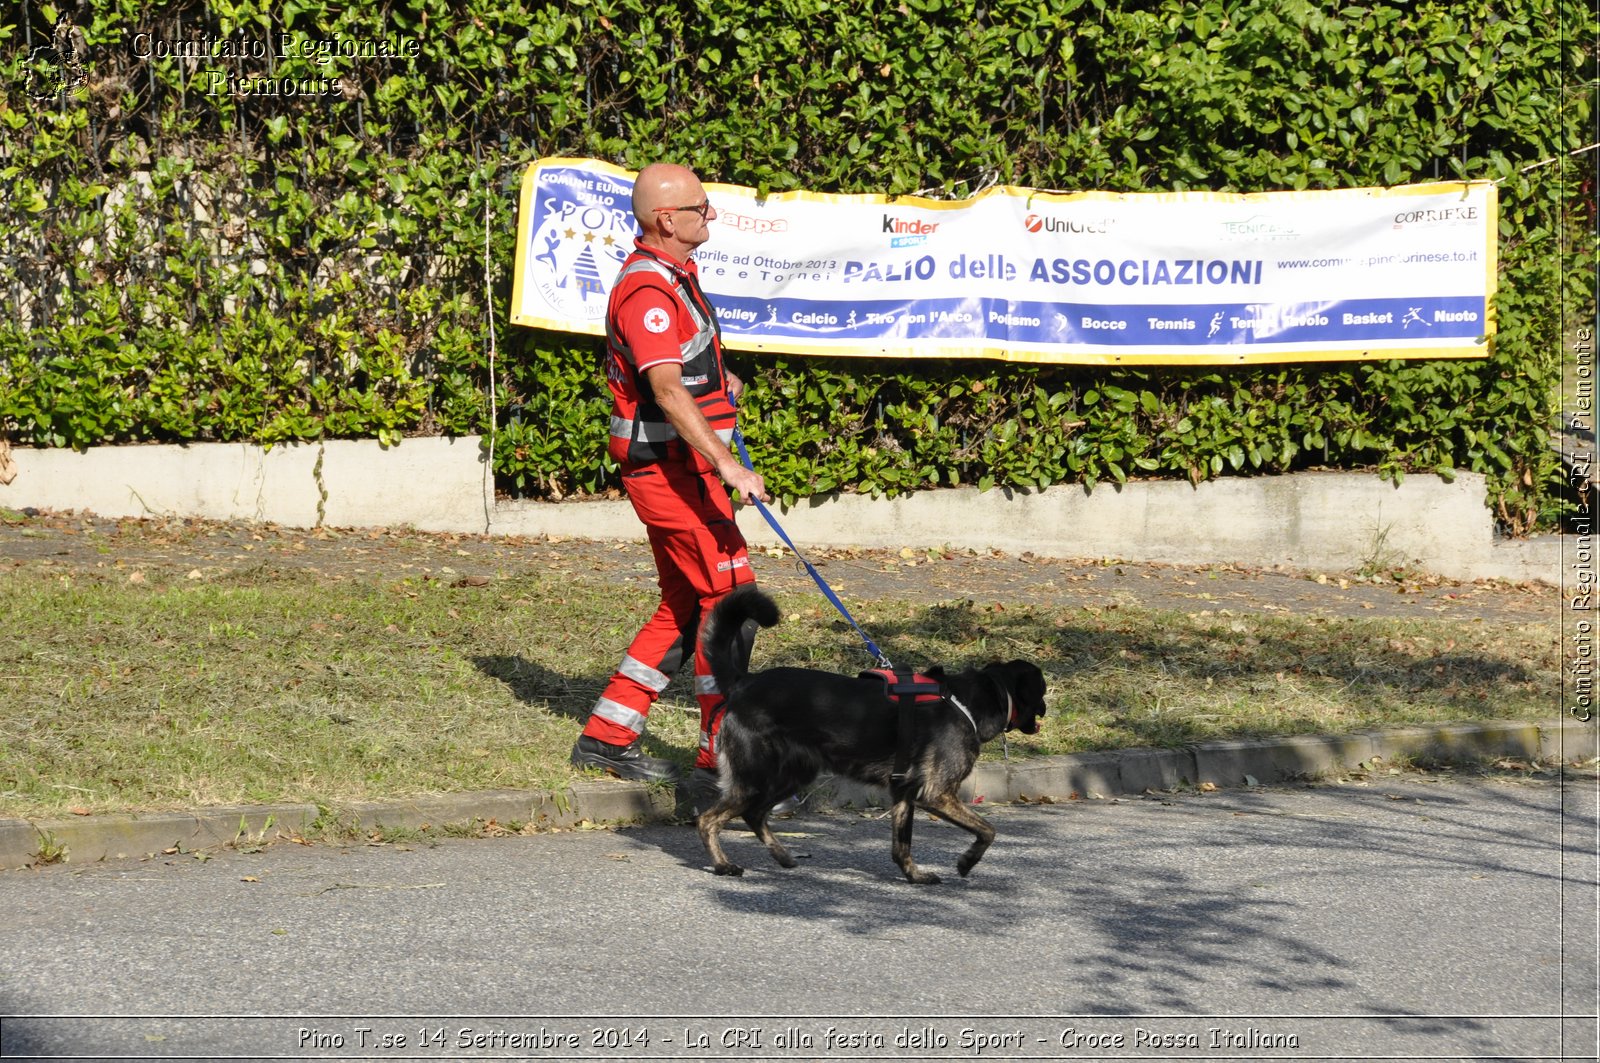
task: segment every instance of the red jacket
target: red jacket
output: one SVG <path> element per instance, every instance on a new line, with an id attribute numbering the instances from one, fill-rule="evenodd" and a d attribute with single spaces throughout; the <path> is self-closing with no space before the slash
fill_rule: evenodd
<path id="1" fill-rule="evenodd" d="M 680 263 L 660 251 L 636 242 L 635 251 L 625 260 L 609 298 L 606 320 L 606 370 L 613 401 L 608 452 L 625 466 L 668 460 L 686 460 L 709 471 L 709 466 L 684 443 L 654 400 L 644 372 L 657 364 L 679 363 L 684 385 L 720 439 L 731 440 L 736 414 L 728 398 L 719 327 L 714 311 L 699 286 L 694 262 Z"/>

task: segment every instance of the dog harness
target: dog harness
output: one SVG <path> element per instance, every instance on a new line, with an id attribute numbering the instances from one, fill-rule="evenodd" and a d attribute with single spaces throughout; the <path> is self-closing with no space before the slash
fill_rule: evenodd
<path id="1" fill-rule="evenodd" d="M 977 722 L 966 706 L 946 691 L 942 682 L 897 666 L 891 669 L 873 669 L 860 673 L 861 678 L 875 678 L 884 681 L 886 695 L 892 698 L 898 706 L 897 746 L 895 764 L 890 780 L 896 783 L 903 783 L 909 774 L 914 723 L 914 707 L 918 704 L 948 702 L 964 715 L 973 727 L 974 735 L 978 734 Z"/>

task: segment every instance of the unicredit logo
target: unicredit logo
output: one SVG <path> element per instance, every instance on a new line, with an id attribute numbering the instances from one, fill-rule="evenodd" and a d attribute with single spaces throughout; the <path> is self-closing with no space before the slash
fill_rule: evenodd
<path id="1" fill-rule="evenodd" d="M 1029 213 L 1023 220 L 1024 228 L 1031 233 L 1045 232 L 1050 233 L 1102 234 L 1108 233 L 1111 224 L 1110 219 L 1106 218 L 1086 222 L 1038 215 Z"/>

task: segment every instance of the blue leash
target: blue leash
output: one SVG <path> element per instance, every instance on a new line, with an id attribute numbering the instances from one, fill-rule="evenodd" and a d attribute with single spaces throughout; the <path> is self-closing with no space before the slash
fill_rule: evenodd
<path id="1" fill-rule="evenodd" d="M 860 626 L 814 566 L 795 545 L 766 505 L 752 496 L 750 500 L 769 525 L 805 568 L 825 596 L 849 623 L 864 642 L 868 651 L 880 667 L 893 669 L 892 663 Z M 733 441 L 741 461 L 746 468 L 755 471 L 740 431 L 736 426 L 733 431 Z"/>

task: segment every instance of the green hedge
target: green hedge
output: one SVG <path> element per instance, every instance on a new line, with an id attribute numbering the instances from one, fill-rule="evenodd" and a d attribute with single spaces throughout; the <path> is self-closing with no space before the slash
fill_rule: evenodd
<path id="1" fill-rule="evenodd" d="M 50 100 L 33 99 L 29 70 L 58 13 L 43 4 L 1 13 L 0 177 L 11 191 L 0 205 L 0 431 L 20 442 L 72 447 L 137 440 L 259 440 L 491 432 L 501 487 L 542 498 L 614 490 L 603 448 L 605 401 L 595 341 L 508 326 L 515 190 L 526 162 L 544 155 L 596 156 L 632 168 L 665 155 L 721 180 L 767 188 L 963 195 L 995 182 L 1059 189 L 1244 191 L 1377 185 L 1456 177 L 1501 181 L 1499 330 L 1494 358 L 1209 370 L 1051 367 L 737 356 L 734 367 L 752 382 L 744 422 L 771 485 L 787 499 L 838 489 L 894 494 L 942 484 L 1037 486 L 1155 476 L 1191 478 L 1320 467 L 1486 472 L 1502 524 L 1520 533 L 1559 516 L 1561 475 L 1547 440 L 1562 369 L 1562 328 L 1588 305 L 1593 154 L 1570 156 L 1592 124 L 1594 11 L 1575 0 L 1461 4 L 1056 0 L 909 0 L 893 6 L 759 0 L 734 11 L 714 2 L 410 0 L 371 4 L 86 0 L 76 18 L 91 51 L 83 83 Z M 152 55 L 152 44 L 200 34 L 241 42 L 390 40 L 406 46 L 387 57 L 198 58 Z M 338 85 L 330 95 L 208 96 L 208 71 Z"/>

